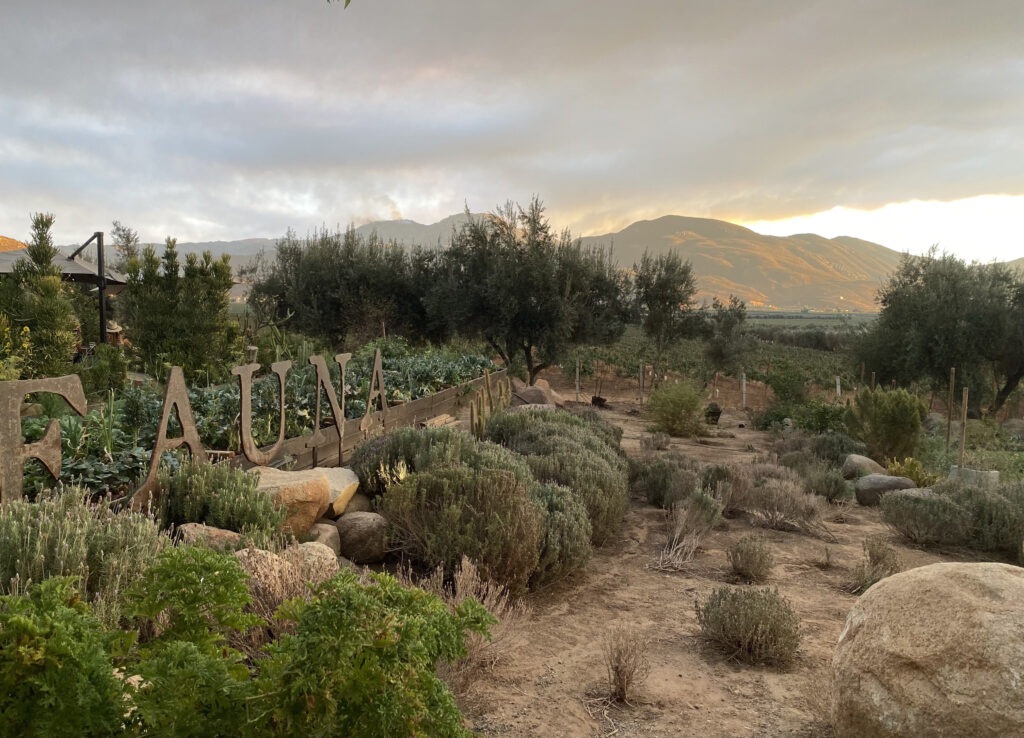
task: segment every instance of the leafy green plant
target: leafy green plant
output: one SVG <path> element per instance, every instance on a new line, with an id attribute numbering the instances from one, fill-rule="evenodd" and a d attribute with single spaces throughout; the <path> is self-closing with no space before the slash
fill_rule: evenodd
<path id="1" fill-rule="evenodd" d="M 701 488 L 701 476 L 694 461 L 677 454 L 667 454 L 639 466 L 635 471 L 631 485 L 634 492 L 644 496 L 650 503 L 666 509 L 685 500 L 694 490 Z"/>
<path id="2" fill-rule="evenodd" d="M 866 451 L 866 446 L 862 443 L 853 439 L 844 433 L 838 432 L 828 432 L 816 435 L 809 439 L 808 447 L 815 456 L 830 465 L 838 467 L 842 465 L 846 457 L 850 454 L 858 454 L 863 455 Z"/>
<path id="3" fill-rule="evenodd" d="M 579 497 L 568 488 L 558 485 L 547 483 L 534 486 L 532 497 L 535 503 L 543 513 L 538 561 L 530 582 L 531 586 L 542 586 L 557 580 L 570 573 L 583 567 L 589 558 L 592 550 L 591 545 L 592 530 L 586 509 Z"/>
<path id="4" fill-rule="evenodd" d="M 934 494 L 927 495 L 909 494 L 902 492 L 885 494 L 881 497 L 880 504 L 883 520 L 894 529 L 913 542 L 919 544 L 932 544 L 936 543 L 956 545 L 966 542 L 970 534 L 967 524 L 967 517 L 963 509 L 955 502 L 947 496 Z"/>
<path id="5" fill-rule="evenodd" d="M 10 585 L 26 589 L 53 576 L 79 576 L 81 596 L 95 606 L 97 616 L 108 626 L 116 624 L 119 617 L 118 593 L 128 588 L 170 542 L 152 516 L 125 509 L 114 509 L 105 501 L 91 502 L 86 492 L 79 488 L 71 487 L 40 496 L 35 503 L 16 499 L 0 507 L 0 592 L 7 591 Z"/>
<path id="6" fill-rule="evenodd" d="M 500 583 L 516 594 L 522 593 L 537 567 L 540 551 L 543 516 L 534 503 L 530 489 L 509 472 L 492 469 L 479 470 L 455 468 L 410 474 L 400 483 L 390 487 L 380 501 L 381 512 L 388 519 L 393 532 L 392 543 L 428 569 L 442 564 L 448 572 L 454 571 L 465 555 L 476 563 L 483 578 Z"/>
<path id="7" fill-rule="evenodd" d="M 76 365 L 76 371 L 81 377 L 84 391 L 88 395 L 122 390 L 127 382 L 128 360 L 122 350 L 104 343 L 100 343 L 94 349 L 92 355 L 84 359 L 81 364 Z"/>
<path id="8" fill-rule="evenodd" d="M 688 381 L 665 383 L 651 394 L 648 407 L 648 411 L 653 420 L 653 426 L 655 430 L 667 433 L 671 436 L 684 437 L 704 435 L 704 423 L 702 409 L 704 399 L 702 391 Z"/>
<path id="9" fill-rule="evenodd" d="M 31 738 L 72 738 L 108 736 L 120 734 L 127 705 L 124 698 L 125 686 L 115 673 L 110 653 L 114 646 L 114 636 L 108 635 L 75 588 L 76 577 L 52 577 L 34 586 L 27 592 L 0 597 L 0 728 L 4 735 Z"/>
<path id="10" fill-rule="evenodd" d="M 926 408 L 918 398 L 905 390 L 862 389 L 856 396 L 846 415 L 846 423 L 852 435 L 865 442 L 872 457 L 881 460 L 913 456 L 921 430 L 921 422 L 926 415 Z"/>
<path id="11" fill-rule="evenodd" d="M 270 647 L 270 657 L 261 664 L 252 718 L 255 733 L 270 736 L 356 735 L 368 738 L 389 738 L 400 735 L 415 738 L 469 738 L 453 698 L 435 673 L 439 662 L 464 657 L 466 633 L 485 633 L 494 620 L 475 599 L 466 598 L 452 612 L 440 599 L 421 590 L 402 588 L 392 575 L 372 573 L 367 584 L 361 584 L 356 573 L 345 571 L 319 586 L 311 601 L 293 601 L 278 614 L 295 622 L 294 631 Z M 339 627 L 339 623 L 353 624 L 357 627 Z"/>
<path id="12" fill-rule="evenodd" d="M 257 490 L 258 477 L 226 464 L 205 464 L 185 463 L 172 473 L 167 467 L 160 470 L 158 477 L 161 517 L 165 526 L 179 526 L 185 523 L 201 523 L 250 535 L 273 535 L 279 532 L 287 514 L 287 508 L 276 506 L 270 495 Z"/>
<path id="13" fill-rule="evenodd" d="M 765 663 L 784 665 L 793 660 L 800 643 L 799 618 L 787 600 L 775 590 L 769 589 L 721 587 L 717 589 L 706 599 L 696 603 L 697 619 L 704 637 L 720 646 L 729 656 L 752 664 Z"/>
<path id="14" fill-rule="evenodd" d="M 821 434 L 845 430 L 844 418 L 845 414 L 845 406 L 838 403 L 830 403 L 815 399 L 811 399 L 795 409 L 795 421 L 798 427 L 810 433 Z"/>
<path id="15" fill-rule="evenodd" d="M 920 488 L 927 488 L 939 481 L 939 476 L 926 471 L 920 461 L 911 457 L 907 457 L 901 463 L 895 459 L 890 459 L 887 465 L 887 474 L 894 476 L 901 476 L 909 478 Z"/>
<path id="16" fill-rule="evenodd" d="M 851 499 L 853 495 L 852 485 L 846 481 L 839 469 L 831 466 L 817 465 L 804 472 L 805 490 L 809 493 L 820 496 L 831 502 L 837 502 Z"/>
<path id="17" fill-rule="evenodd" d="M 727 551 L 727 557 L 734 574 L 747 582 L 761 582 L 767 579 L 774 562 L 773 557 L 767 543 L 763 537 L 748 535 L 739 539 L 730 546 Z"/>

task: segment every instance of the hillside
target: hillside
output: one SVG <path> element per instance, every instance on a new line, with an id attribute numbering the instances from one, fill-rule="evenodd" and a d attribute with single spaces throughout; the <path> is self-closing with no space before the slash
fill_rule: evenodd
<path id="1" fill-rule="evenodd" d="M 26 247 L 27 245 L 17 240 L 0 235 L 0 252 L 11 251 L 21 249 Z"/>

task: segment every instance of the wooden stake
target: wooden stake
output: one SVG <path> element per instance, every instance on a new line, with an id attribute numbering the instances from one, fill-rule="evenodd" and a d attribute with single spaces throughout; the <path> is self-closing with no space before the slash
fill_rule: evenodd
<path id="1" fill-rule="evenodd" d="M 581 360 L 578 356 L 576 362 L 575 384 L 576 398 L 576 402 L 580 402 L 580 384 L 581 364 Z"/>
<path id="2" fill-rule="evenodd" d="M 746 409 L 747 405 L 747 398 L 746 377 L 744 371 L 741 375 L 741 409 Z"/>
<path id="3" fill-rule="evenodd" d="M 876 382 L 876 372 L 872 371 L 871 376 L 871 390 L 873 391 L 875 390 Z"/>
<path id="4" fill-rule="evenodd" d="M 966 442 L 967 430 L 968 398 L 968 387 L 965 386 L 962 391 L 961 432 L 960 446 L 958 458 L 958 466 L 961 471 L 963 468 Z"/>
<path id="5" fill-rule="evenodd" d="M 956 372 L 955 367 L 950 369 L 950 377 L 947 412 L 946 453 L 950 453 L 951 439 L 951 432 L 952 420 L 954 409 L 954 399 L 955 377 Z"/>
<path id="6" fill-rule="evenodd" d="M 835 378 L 836 382 L 836 398 L 837 404 L 841 399 L 841 383 L 840 376 L 837 374 Z"/>

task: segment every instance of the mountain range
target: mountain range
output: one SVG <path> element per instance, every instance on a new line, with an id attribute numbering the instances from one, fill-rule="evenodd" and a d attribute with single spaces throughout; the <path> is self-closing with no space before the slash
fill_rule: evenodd
<path id="1" fill-rule="evenodd" d="M 866 312 L 877 311 L 876 292 L 898 266 L 902 254 L 877 243 L 850 237 L 825 238 L 814 234 L 798 234 L 784 237 L 770 236 L 721 220 L 668 215 L 652 220 L 638 221 L 617 232 L 581 238 L 585 246 L 612 247 L 614 260 L 627 269 L 640 260 L 645 251 L 655 255 L 673 250 L 692 262 L 698 285 L 697 300 L 710 302 L 715 296 L 723 300 L 734 294 L 752 308 L 761 309 Z M 427 225 L 408 220 L 377 221 L 360 226 L 355 230 L 364 236 L 376 232 L 384 241 L 407 245 L 444 246 L 467 218 L 464 213 Z M 276 240 L 265 237 L 233 241 L 178 243 L 179 253 L 211 251 L 214 257 L 230 253 L 235 270 L 250 263 L 261 251 L 272 257 Z M 1024 270 L 1024 257 L 1008 263 L 1012 267 Z"/>

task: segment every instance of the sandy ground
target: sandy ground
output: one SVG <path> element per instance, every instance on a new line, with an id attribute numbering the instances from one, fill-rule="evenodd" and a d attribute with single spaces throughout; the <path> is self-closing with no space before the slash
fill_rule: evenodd
<path id="1" fill-rule="evenodd" d="M 483 674 L 460 702 L 471 728 L 483 736 L 620 736 L 828 736 L 829 665 L 834 647 L 855 598 L 840 589 L 862 558 L 862 540 L 871 535 L 884 534 L 897 546 L 906 568 L 955 559 L 907 547 L 882 523 L 877 510 L 853 507 L 840 522 L 827 522 L 834 541 L 783 532 L 764 531 L 776 562 L 769 585 L 777 587 L 798 612 L 802 625 L 802 644 L 797 661 L 784 672 L 772 667 L 752 667 L 734 662 L 700 640 L 694 604 L 730 579 L 725 550 L 736 539 L 755 529 L 744 519 L 732 519 L 710 536 L 693 573 L 661 573 L 651 568 L 669 533 L 665 512 L 640 500 L 634 500 L 619 536 L 594 554 L 586 569 L 527 598 L 533 614 L 514 638 L 514 649 L 504 661 Z M 618 623 L 638 628 L 649 641 L 650 674 L 630 706 L 610 705 L 604 698 L 608 691 L 602 656 L 603 638 Z M 719 400 L 726 408 L 720 422 L 720 437 L 699 441 L 673 440 L 672 449 L 708 462 L 748 462 L 767 453 L 769 435 L 750 429 L 746 414 L 720 392 Z M 604 416 L 624 429 L 623 447 L 630 455 L 639 455 L 640 440 L 649 431 L 639 409 L 636 387 L 624 380 L 607 382 L 601 392 L 611 403 Z M 571 384 L 556 374 L 547 378 L 568 399 L 575 399 Z M 821 569 L 827 546 L 833 565 Z"/>

